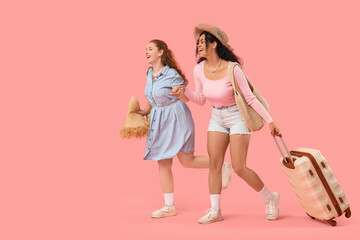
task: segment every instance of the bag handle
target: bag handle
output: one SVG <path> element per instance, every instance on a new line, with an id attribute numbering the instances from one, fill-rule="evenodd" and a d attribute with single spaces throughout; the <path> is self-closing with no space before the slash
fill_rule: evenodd
<path id="1" fill-rule="evenodd" d="M 284 147 L 285 147 L 287 153 L 292 164 L 294 163 L 289 150 L 288 149 L 284 139 L 281 133 L 280 132 L 278 136 L 280 137 Z M 279 149 L 284 160 L 287 165 L 289 162 L 283 152 L 279 144 L 279 143 L 276 138 L 277 134 L 276 136 L 275 134 L 274 139 Z"/>
<path id="2" fill-rule="evenodd" d="M 240 64 L 236 62 L 235 61 L 231 67 L 230 66 L 229 73 L 230 77 L 231 75 L 231 80 L 232 84 L 237 91 L 240 92 L 240 89 L 236 81 L 235 82 L 234 70 L 235 66 L 237 66 L 238 65 L 243 72 L 246 79 L 249 87 L 252 93 L 253 91 L 254 93 L 254 87 L 251 82 L 245 74 L 243 70 L 242 69 Z M 231 64 L 231 63 L 232 62 L 228 63 Z"/>

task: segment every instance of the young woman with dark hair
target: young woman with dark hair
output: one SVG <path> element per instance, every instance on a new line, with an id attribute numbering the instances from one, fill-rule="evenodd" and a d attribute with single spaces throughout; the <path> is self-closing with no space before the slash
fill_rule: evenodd
<path id="1" fill-rule="evenodd" d="M 212 114 L 208 128 L 207 141 L 207 148 L 210 159 L 209 180 L 209 185 L 211 206 L 206 215 L 199 220 L 199 223 L 205 224 L 223 220 L 223 217 L 220 210 L 221 178 L 221 168 L 228 145 L 230 144 L 231 161 L 234 171 L 249 185 L 257 192 L 261 195 L 265 205 L 266 218 L 269 220 L 274 220 L 278 217 L 279 207 L 278 209 L 279 194 L 276 192 L 270 192 L 256 173 L 247 167 L 246 160 L 250 139 L 251 133 L 244 121 L 236 105 L 233 88 L 230 76 L 228 76 L 229 68 L 232 62 L 236 62 L 242 65 L 242 60 L 233 53 L 232 49 L 228 43 L 228 39 L 225 33 L 218 27 L 202 24 L 195 28 L 196 49 L 196 53 L 199 58 L 198 63 L 194 69 L 195 92 L 192 92 L 183 86 L 175 86 L 172 91 L 173 95 L 181 99 L 185 102 L 190 100 L 198 104 L 203 105 L 208 99 L 212 104 Z M 241 67 L 235 66 L 234 71 L 234 75 L 242 94 L 249 105 L 268 123 L 272 135 L 279 134 L 279 130 L 264 107 L 253 94 L 250 89 Z"/>

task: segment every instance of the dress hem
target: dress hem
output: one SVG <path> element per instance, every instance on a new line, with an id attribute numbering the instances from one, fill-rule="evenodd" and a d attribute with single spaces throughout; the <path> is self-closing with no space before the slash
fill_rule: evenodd
<path id="1" fill-rule="evenodd" d="M 162 160 L 169 159 L 176 157 L 177 153 L 175 156 L 170 157 L 166 157 L 158 159 L 149 159 L 144 157 L 143 160 L 152 161 L 158 161 Z M 185 151 L 180 151 L 178 152 L 188 153 L 192 153 L 195 151 L 183 152 Z"/>

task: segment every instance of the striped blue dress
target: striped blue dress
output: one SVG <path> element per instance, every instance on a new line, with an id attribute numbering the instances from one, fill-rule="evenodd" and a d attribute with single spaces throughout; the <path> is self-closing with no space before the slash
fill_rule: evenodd
<path id="1" fill-rule="evenodd" d="M 149 70 L 147 76 L 147 81 L 145 89 L 145 96 L 152 106 L 150 123 L 150 127 L 146 142 L 146 150 L 144 160 L 151 160 L 155 161 L 159 160 L 172 158 L 176 156 L 179 151 L 186 153 L 194 152 L 194 124 L 190 110 L 186 104 L 172 95 L 171 90 L 173 86 L 181 85 L 185 87 L 184 80 L 175 69 L 165 66 L 160 75 L 153 80 L 152 79 L 153 72 L 151 67 Z"/>

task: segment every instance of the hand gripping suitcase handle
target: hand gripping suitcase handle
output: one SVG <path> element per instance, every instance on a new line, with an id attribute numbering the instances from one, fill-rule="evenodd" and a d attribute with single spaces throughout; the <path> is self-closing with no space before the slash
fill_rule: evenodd
<path id="1" fill-rule="evenodd" d="M 288 149 L 283 137 L 282 138 L 282 134 L 280 132 L 278 136 L 280 137 L 284 147 L 285 147 L 287 153 L 289 157 L 287 159 L 283 152 L 277 139 L 276 140 L 276 136 L 274 136 L 274 139 L 281 153 L 282 157 L 283 157 L 285 162 L 288 163 L 289 163 L 288 160 L 289 158 L 291 162 L 293 165 L 293 159 L 291 157 L 290 151 Z"/>

